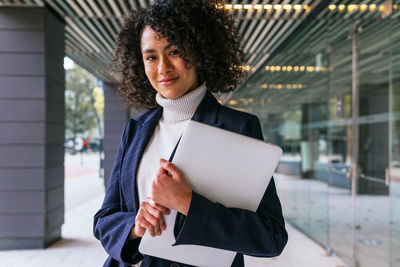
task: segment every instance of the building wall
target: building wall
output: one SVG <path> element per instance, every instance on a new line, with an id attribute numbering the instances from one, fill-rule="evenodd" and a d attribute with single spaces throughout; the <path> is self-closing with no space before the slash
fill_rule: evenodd
<path id="1" fill-rule="evenodd" d="M 64 71 L 63 67 L 64 47 L 64 22 L 47 8 L 1 8 L 0 13 L 0 249 L 27 248 L 38 248 L 45 247 L 61 237 L 61 226 L 64 221 L 64 110 Z"/>
<path id="2" fill-rule="evenodd" d="M 111 172 L 119 145 L 124 127 L 129 117 L 128 112 L 124 107 L 121 102 L 118 98 L 116 94 L 116 85 L 109 83 L 104 83 L 104 94 L 105 98 L 104 117 L 104 156 L 105 154 L 104 163 L 104 179 L 105 185 L 107 185 L 110 177 Z"/>

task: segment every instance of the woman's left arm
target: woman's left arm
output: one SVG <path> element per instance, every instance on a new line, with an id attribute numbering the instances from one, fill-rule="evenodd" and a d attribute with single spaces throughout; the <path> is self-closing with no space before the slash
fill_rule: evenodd
<path id="1" fill-rule="evenodd" d="M 190 244 L 206 246 L 229 250 L 252 256 L 263 257 L 272 257 L 280 255 L 286 243 L 288 238 L 282 214 L 281 206 L 277 196 L 274 181 L 272 178 L 271 181 L 256 212 L 237 208 L 228 208 L 219 203 L 214 203 L 193 191 L 192 198 L 187 216 L 184 220 L 182 227 L 176 239 L 175 245 Z"/>
<path id="2" fill-rule="evenodd" d="M 248 255 L 263 257 L 271 257 L 279 255 L 286 244 L 288 238 L 282 213 L 281 205 L 277 195 L 274 180 L 272 178 L 256 212 L 237 208 L 228 208 L 219 203 L 214 203 L 194 191 L 190 193 L 191 198 L 187 204 L 177 208 L 169 207 L 180 211 L 179 208 L 188 216 L 183 219 L 183 223 L 177 236 L 175 245 L 188 244 L 207 246 L 229 250 Z M 239 133 L 262 140 L 262 134 L 259 121 L 256 116 L 251 115 L 241 124 Z M 164 196 L 164 200 L 159 198 L 161 194 L 161 188 L 165 189 L 165 184 L 153 184 L 153 197 L 158 198 L 154 200 L 164 205 L 169 206 L 168 197 Z M 176 186 L 183 184 L 179 182 L 183 178 L 177 173 L 171 173 L 173 179 L 164 179 Z M 171 170 L 171 163 L 164 163 L 164 166 Z M 171 196 L 179 192 L 177 188 L 171 191 Z M 162 173 L 162 169 L 158 174 Z"/>

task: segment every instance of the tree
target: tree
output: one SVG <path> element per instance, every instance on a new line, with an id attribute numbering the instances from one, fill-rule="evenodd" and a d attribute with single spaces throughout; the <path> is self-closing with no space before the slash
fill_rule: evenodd
<path id="1" fill-rule="evenodd" d="M 96 121 L 97 121 L 98 131 L 99 136 L 101 137 L 103 136 L 103 132 L 104 108 L 104 94 L 103 90 L 99 87 L 94 87 L 92 93 L 92 103 L 94 110 Z"/>
<path id="2" fill-rule="evenodd" d="M 83 135 L 85 131 L 89 130 L 97 125 L 97 112 L 94 107 L 93 90 L 95 87 L 95 77 L 76 64 L 74 68 L 66 71 L 66 86 L 65 95 L 66 117 L 66 137 L 74 140 L 79 135 Z"/>

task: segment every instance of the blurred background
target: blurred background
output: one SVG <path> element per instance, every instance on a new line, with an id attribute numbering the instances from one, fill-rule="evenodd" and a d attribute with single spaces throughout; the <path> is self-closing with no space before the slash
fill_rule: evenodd
<path id="1" fill-rule="evenodd" d="M 242 66 L 248 75 L 233 93 L 217 96 L 222 104 L 255 114 L 260 118 L 265 140 L 280 145 L 284 152 L 275 176 L 290 236 L 288 245 L 282 256 L 275 259 L 246 258 L 246 266 L 352 266 L 357 267 L 400 266 L 400 70 L 400 2 L 395 0 L 253 0 L 221 1 L 218 7 L 226 9 L 235 16 L 245 49 L 249 54 L 248 65 Z M 116 87 L 109 72 L 114 40 L 129 10 L 149 6 L 153 0 L 0 0 L 0 266 L 101 266 L 107 255 L 91 232 L 93 214 L 100 208 L 124 123 L 142 111 L 124 109 L 115 95 Z"/>

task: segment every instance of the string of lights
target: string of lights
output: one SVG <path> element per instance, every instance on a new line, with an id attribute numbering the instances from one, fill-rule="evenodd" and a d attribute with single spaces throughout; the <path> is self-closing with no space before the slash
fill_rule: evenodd
<path id="1" fill-rule="evenodd" d="M 346 12 L 346 11 L 350 13 L 353 12 L 384 12 L 391 8 L 394 10 L 400 10 L 399 5 L 396 4 L 392 5 L 383 4 L 379 5 L 375 4 L 347 4 L 349 5 L 342 4 L 338 5 L 332 4 L 328 6 L 328 9 L 332 12 L 338 11 L 339 12 Z"/>
<path id="2" fill-rule="evenodd" d="M 223 8 L 229 11 L 240 11 L 244 10 L 249 12 L 252 11 L 263 12 L 261 11 L 272 12 L 272 11 L 279 12 L 284 11 L 289 12 L 293 11 L 295 12 L 299 12 L 303 10 L 308 12 L 312 9 L 309 5 L 293 4 L 264 4 L 220 4 L 216 6 L 219 8 Z M 384 12 L 391 8 L 394 10 L 400 10 L 400 6 L 396 4 L 391 5 L 385 4 L 343 4 L 335 5 L 337 4 L 332 4 L 327 7 L 332 12 L 336 11 L 339 12 L 357 12 L 355 11 L 364 12 Z"/>
<path id="3" fill-rule="evenodd" d="M 274 72 L 319 72 L 332 72 L 333 70 L 333 68 L 322 67 L 314 66 L 265 66 L 265 71 Z"/>
<path id="4" fill-rule="evenodd" d="M 265 89 L 275 89 L 279 90 L 284 89 L 302 89 L 307 87 L 306 85 L 300 84 L 263 84 L 258 87 Z"/>
<path id="5" fill-rule="evenodd" d="M 264 11 L 268 12 L 275 11 L 284 11 L 288 12 L 292 11 L 299 12 L 304 9 L 306 12 L 310 11 L 310 7 L 308 5 L 294 4 L 296 5 L 287 4 L 283 5 L 279 4 L 264 4 L 266 5 L 258 4 L 221 4 L 217 6 L 219 7 L 217 8 L 223 8 L 230 11 L 239 10 L 253 11 L 254 10 L 259 12 Z"/>
<path id="6" fill-rule="evenodd" d="M 325 72 L 332 72 L 333 68 L 332 67 L 328 68 L 326 67 L 312 66 L 290 66 L 292 65 L 284 66 L 274 66 L 267 65 L 264 69 L 265 71 L 274 72 Z M 248 65 L 244 65 L 246 66 L 241 66 L 235 67 L 238 69 L 244 71 L 250 71 L 254 72 L 256 70 L 255 67 Z"/>

